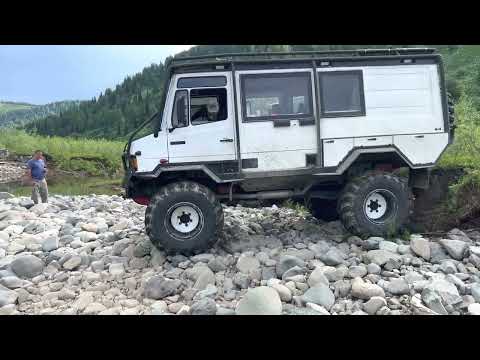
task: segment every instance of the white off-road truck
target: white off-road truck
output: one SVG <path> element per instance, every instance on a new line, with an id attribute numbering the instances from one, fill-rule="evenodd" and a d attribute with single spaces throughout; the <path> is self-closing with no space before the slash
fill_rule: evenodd
<path id="1" fill-rule="evenodd" d="M 145 220 L 146 232 L 156 246 L 170 252 L 190 253 L 205 250 L 215 243 L 223 226 L 222 201 L 302 198 L 315 215 L 334 202 L 339 217 L 347 230 L 359 236 L 386 235 L 400 230 L 407 222 L 411 213 L 414 189 L 428 189 L 430 170 L 453 139 L 453 106 L 448 101 L 441 56 L 433 49 L 388 49 L 381 50 L 244 54 L 229 54 L 175 58 L 170 62 L 160 112 L 144 123 L 153 122 L 154 130 L 152 134 L 135 140 L 137 132 L 133 134 L 126 146 L 123 156 L 126 196 L 147 207 Z M 400 168 L 407 169 L 406 176 L 397 176 Z"/>

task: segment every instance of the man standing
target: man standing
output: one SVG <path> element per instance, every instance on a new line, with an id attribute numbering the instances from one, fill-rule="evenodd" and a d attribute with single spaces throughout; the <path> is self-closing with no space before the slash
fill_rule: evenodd
<path id="1" fill-rule="evenodd" d="M 43 160 L 42 151 L 36 150 L 34 154 L 32 159 L 27 162 L 28 169 L 28 173 L 33 183 L 32 194 L 32 199 L 36 205 L 39 203 L 39 196 L 43 203 L 47 203 L 48 199 L 48 190 L 47 183 L 45 177 L 47 171 L 45 161 Z"/>

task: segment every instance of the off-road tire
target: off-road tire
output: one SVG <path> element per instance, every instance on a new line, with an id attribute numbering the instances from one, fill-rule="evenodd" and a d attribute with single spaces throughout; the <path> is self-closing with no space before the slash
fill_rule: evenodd
<path id="1" fill-rule="evenodd" d="M 170 254 L 174 254 L 178 253 L 186 255 L 190 255 L 202 252 L 212 247 L 219 238 L 221 230 L 223 230 L 224 218 L 222 206 L 212 191 L 203 185 L 193 182 L 183 181 L 164 186 L 152 197 L 145 213 L 145 220 L 146 232 L 154 246 Z M 203 218 L 203 226 L 199 232 L 190 238 L 186 239 L 181 239 L 174 236 L 167 228 L 169 219 L 166 219 L 169 209 L 182 202 L 187 202 L 193 204 L 201 211 Z"/>
<path id="2" fill-rule="evenodd" d="M 401 230 L 408 221 L 409 217 L 413 210 L 413 196 L 406 179 L 388 173 L 371 171 L 353 179 L 345 186 L 340 195 L 338 200 L 337 209 L 341 221 L 346 229 L 351 233 L 359 236 L 365 238 L 369 236 L 389 236 L 394 234 Z M 396 205 L 396 211 L 392 215 L 384 220 L 377 223 L 372 222 L 367 216 L 364 210 L 366 199 L 371 192 L 379 189 L 390 191 L 394 196 L 390 201 Z"/>

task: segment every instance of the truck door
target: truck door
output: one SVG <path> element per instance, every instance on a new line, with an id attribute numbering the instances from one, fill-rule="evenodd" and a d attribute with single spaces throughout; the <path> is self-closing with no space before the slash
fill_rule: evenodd
<path id="1" fill-rule="evenodd" d="M 231 73 L 211 73 L 180 75 L 176 76 L 175 96 L 172 97 L 170 106 L 171 122 L 171 127 L 168 134 L 169 163 L 201 163 L 236 160 L 236 144 L 234 118 L 231 84 Z"/>
<path id="2" fill-rule="evenodd" d="M 246 173 L 282 171 L 286 170 L 305 169 L 311 167 L 314 161 L 317 150 L 317 144 L 315 128 L 315 108 L 313 104 L 314 84 L 312 79 L 313 69 L 281 69 L 279 70 L 239 70 L 236 75 L 240 90 L 240 100 L 238 106 L 240 117 L 239 129 L 242 164 L 242 170 Z"/>

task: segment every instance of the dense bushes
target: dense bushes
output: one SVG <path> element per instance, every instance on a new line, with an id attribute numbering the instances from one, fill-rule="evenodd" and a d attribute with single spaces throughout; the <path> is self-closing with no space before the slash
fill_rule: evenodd
<path id="1" fill-rule="evenodd" d="M 449 147 L 439 162 L 439 166 L 446 169 L 453 168 L 461 168 L 465 170 L 465 174 L 457 184 L 452 184 L 448 203 L 446 204 L 449 211 L 459 222 L 466 220 L 480 213 L 480 112 L 476 107 L 473 100 L 466 95 L 462 95 L 459 101 L 456 105 L 456 127 L 454 143 Z"/>

